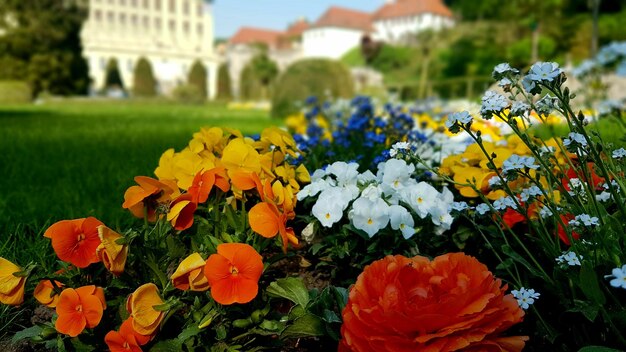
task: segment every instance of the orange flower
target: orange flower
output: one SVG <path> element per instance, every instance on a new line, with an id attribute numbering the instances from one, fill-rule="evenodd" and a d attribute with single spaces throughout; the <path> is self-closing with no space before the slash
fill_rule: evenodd
<path id="1" fill-rule="evenodd" d="M 148 220 L 152 222 L 156 220 L 157 215 L 156 210 L 160 203 L 166 203 L 177 197 L 180 193 L 179 189 L 175 181 L 165 180 L 158 180 L 144 176 L 136 176 L 134 179 L 138 186 L 132 186 L 128 188 L 124 195 L 125 200 L 122 207 L 130 210 L 133 215 L 139 218 L 144 218 L 144 208 L 147 208 Z"/>
<path id="2" fill-rule="evenodd" d="M 287 216 L 279 211 L 277 207 L 273 204 L 262 202 L 255 205 L 249 212 L 249 221 L 251 229 L 262 236 L 268 238 L 273 238 L 279 233 L 281 237 L 283 245 L 283 251 L 286 252 L 288 244 L 291 243 L 295 246 L 298 246 L 298 241 L 292 228 L 286 228 Z"/>
<path id="3" fill-rule="evenodd" d="M 42 304 L 50 308 L 56 308 L 59 298 L 59 293 L 55 290 L 53 285 L 50 280 L 41 280 L 34 290 L 33 296 Z M 54 282 L 57 287 L 60 288 L 64 286 L 63 284 L 55 280 Z"/>
<path id="4" fill-rule="evenodd" d="M 206 291 L 209 287 L 208 281 L 204 274 L 203 269 L 206 263 L 198 253 L 193 253 L 181 262 L 177 269 L 171 277 L 174 287 L 183 290 L 191 289 L 193 291 Z"/>
<path id="5" fill-rule="evenodd" d="M 116 276 L 120 275 L 123 273 L 128 253 L 128 246 L 126 245 L 118 244 L 116 241 L 123 238 L 122 236 L 104 225 L 98 227 L 98 233 L 101 243 L 96 250 L 97 256 L 103 263 L 106 269 L 108 270 Z"/>
<path id="6" fill-rule="evenodd" d="M 221 168 L 215 168 L 208 171 L 201 171 L 197 173 L 190 188 L 188 189 L 188 193 L 192 195 L 192 201 L 198 204 L 201 204 L 206 202 L 210 193 L 214 186 L 216 186 L 225 193 L 230 189 L 230 185 L 225 169 L 220 167 Z"/>
<path id="7" fill-rule="evenodd" d="M 96 254 L 96 250 L 101 243 L 97 228 L 104 224 L 95 218 L 90 217 L 73 220 L 65 220 L 57 222 L 48 228 L 44 234 L 45 237 L 51 238 L 54 251 L 61 260 L 68 262 L 79 268 L 84 268 L 93 263 L 99 262 L 99 258 Z"/>
<path id="8" fill-rule="evenodd" d="M 23 269 L 11 262 L 1 257 L 0 258 L 0 303 L 14 306 L 22 304 L 24 300 L 24 288 L 26 280 L 26 277 L 15 276 L 15 274 L 22 271 Z"/>
<path id="9" fill-rule="evenodd" d="M 197 208 L 197 203 L 192 201 L 192 195 L 188 193 L 185 193 L 172 202 L 170 209 L 167 215 L 167 220 L 171 222 L 172 226 L 177 230 L 181 231 L 190 228 L 193 224 L 194 217 L 194 213 Z"/>
<path id="10" fill-rule="evenodd" d="M 119 332 L 115 331 L 110 331 L 105 337 L 105 341 L 111 352 L 125 352 L 130 351 L 137 352 L 141 352 L 142 350 L 139 346 L 145 345 L 150 341 L 150 337 L 138 334 L 133 328 L 133 318 L 130 317 L 124 321 L 120 327 Z"/>
<path id="11" fill-rule="evenodd" d="M 450 253 L 431 260 L 418 256 L 411 259 L 401 256 L 389 256 L 366 267 L 351 290 L 348 302 L 343 312 L 342 349 L 348 351 L 416 351 L 439 352 L 467 350 L 480 351 L 498 351 L 517 352 L 523 349 L 527 337 L 505 337 L 499 336 L 513 325 L 522 321 L 524 313 L 512 295 L 505 295 L 506 287 L 482 264 L 474 258 L 461 253 Z"/>
<path id="12" fill-rule="evenodd" d="M 204 270 L 207 279 L 211 288 L 211 294 L 215 301 L 224 305 L 229 305 L 235 303 L 248 303 L 256 297 L 258 292 L 258 282 L 263 270 L 263 265 L 262 258 L 251 245 L 236 243 L 226 243 L 218 245 L 216 254 L 211 255 L 207 260 Z"/>
<path id="13" fill-rule="evenodd" d="M 98 325 L 103 315 L 103 311 L 106 307 L 102 289 L 92 285 L 93 286 L 86 286 L 76 289 L 68 288 L 62 291 L 58 300 L 56 311 L 58 316 L 55 326 L 58 332 L 74 337 L 78 336 L 85 328 L 93 328 Z"/>
<path id="14" fill-rule="evenodd" d="M 164 304 L 164 302 L 159 295 L 157 286 L 151 283 L 140 286 L 133 294 L 132 292 L 127 301 L 127 309 L 133 319 L 132 323 L 132 327 L 134 331 L 141 335 L 148 336 L 152 336 L 159 327 L 164 317 L 165 312 L 157 311 L 154 307 Z"/>

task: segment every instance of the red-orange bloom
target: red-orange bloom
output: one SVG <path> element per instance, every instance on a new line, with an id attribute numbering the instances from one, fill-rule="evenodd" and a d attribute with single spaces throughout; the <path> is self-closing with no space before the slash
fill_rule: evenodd
<path id="1" fill-rule="evenodd" d="M 172 225 L 175 229 L 181 231 L 190 228 L 193 224 L 195 210 L 197 209 L 197 203 L 193 202 L 191 194 L 185 193 L 172 202 L 170 209 L 167 215 L 167 219 Z"/>
<path id="2" fill-rule="evenodd" d="M 263 270 L 263 265 L 262 258 L 252 246 L 246 244 L 236 243 L 227 243 L 218 245 L 217 250 L 217 254 L 213 254 L 207 259 L 204 271 L 207 279 L 211 288 L 211 294 L 215 301 L 224 305 L 229 305 L 235 303 L 247 303 L 254 299 L 258 293 L 258 282 Z"/>
<path id="3" fill-rule="evenodd" d="M 101 243 L 98 233 L 98 229 L 103 223 L 92 217 L 73 220 L 65 220 L 57 222 L 48 228 L 44 234 L 45 237 L 51 238 L 54 251 L 61 260 L 68 262 L 79 268 L 84 268 L 93 263 L 96 263 L 100 261 L 95 251 Z"/>
<path id="4" fill-rule="evenodd" d="M 56 308 L 60 296 L 54 287 L 50 280 L 41 280 L 34 290 L 33 295 L 40 303 L 48 307 L 52 308 Z M 59 288 L 63 287 L 63 284 L 55 280 L 55 285 Z"/>
<path id="5" fill-rule="evenodd" d="M 298 244 L 298 240 L 292 228 L 286 228 L 287 216 L 279 211 L 277 207 L 273 204 L 262 202 L 255 205 L 249 212 L 249 221 L 251 229 L 262 236 L 268 238 L 273 238 L 279 233 L 281 237 L 283 245 L 283 251 L 286 252 L 289 243 L 292 243 L 296 248 Z"/>
<path id="6" fill-rule="evenodd" d="M 62 291 L 59 298 L 56 309 L 58 317 L 56 321 L 55 326 L 58 332 L 74 337 L 78 336 L 85 328 L 93 328 L 98 325 L 103 315 L 103 311 L 106 307 L 103 294 L 102 289 L 95 286 L 87 286 L 76 289 L 68 288 Z"/>
<path id="7" fill-rule="evenodd" d="M 557 222 L 557 233 L 562 242 L 567 245 L 571 245 L 570 239 L 565 229 L 560 222 Z M 564 226 L 569 226 L 569 221 L 573 220 L 576 217 L 572 214 L 559 214 L 562 223 L 566 225 Z M 578 240 L 581 236 L 576 232 L 571 230 L 571 235 L 574 240 Z"/>
<path id="8" fill-rule="evenodd" d="M 198 204 L 201 204 L 206 202 L 210 193 L 215 185 L 224 192 L 227 192 L 230 188 L 230 184 L 225 169 L 220 167 L 219 167 L 206 171 L 201 171 L 197 173 L 188 191 L 188 193 L 192 195 L 192 201 Z"/>
<path id="9" fill-rule="evenodd" d="M 583 171 L 584 166 L 580 165 L 576 165 L 576 168 L 569 168 L 566 172 L 565 176 L 562 180 L 562 184 L 563 188 L 567 191 L 571 191 L 570 183 L 570 179 L 576 178 L 583 182 L 589 183 L 588 179 L 584 170 Z M 605 179 L 601 177 L 596 174 L 593 162 L 587 162 L 587 168 L 591 177 L 591 181 L 594 189 L 598 189 L 601 185 L 605 183 Z"/>
<path id="10" fill-rule="evenodd" d="M 125 352 L 129 351 L 136 352 L 140 352 L 143 350 L 139 347 L 146 344 L 150 341 L 150 336 L 145 336 L 137 333 L 133 328 L 133 318 L 131 317 L 124 321 L 120 327 L 119 332 L 115 331 L 110 331 L 105 337 L 105 341 L 111 352 Z"/>
<path id="11" fill-rule="evenodd" d="M 144 218 L 144 208 L 147 208 L 148 220 L 154 222 L 157 216 L 156 211 L 159 203 L 166 203 L 177 197 L 180 193 L 179 189 L 175 181 L 163 180 L 158 180 L 144 176 L 136 176 L 134 179 L 138 185 L 129 187 L 123 196 L 125 200 L 122 207 L 130 210 L 133 215 L 139 218 Z"/>
<path id="12" fill-rule="evenodd" d="M 493 277 L 486 267 L 474 258 L 461 253 L 451 253 L 436 258 L 432 261 L 419 256 L 410 259 L 402 256 L 388 256 L 367 266 L 350 291 L 348 302 L 343 312 L 342 347 L 343 351 L 382 351 L 407 352 L 411 351 L 440 352 L 467 350 L 519 352 L 523 349 L 527 337 L 504 337 L 499 336 L 513 325 L 522 321 L 524 313 L 511 294 L 505 295 L 507 287 Z"/>

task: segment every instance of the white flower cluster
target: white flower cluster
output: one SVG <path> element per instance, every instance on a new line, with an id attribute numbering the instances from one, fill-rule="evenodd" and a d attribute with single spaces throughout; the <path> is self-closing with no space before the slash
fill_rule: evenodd
<path id="1" fill-rule="evenodd" d="M 569 252 L 563 252 L 563 254 L 555 259 L 559 264 L 566 264 L 570 266 L 581 266 L 581 261 L 583 258 L 583 256 L 571 251 L 567 251 Z"/>
<path id="2" fill-rule="evenodd" d="M 518 305 L 523 309 L 528 309 L 530 305 L 534 304 L 534 301 L 539 298 L 540 294 L 533 289 L 527 289 L 523 287 L 518 290 L 511 291 L 511 293 L 518 302 Z"/>
<path id="3" fill-rule="evenodd" d="M 415 166 L 398 159 L 391 159 L 378 165 L 378 171 L 376 175 L 368 171 L 361 174 L 357 171 L 359 165 L 355 163 L 335 162 L 324 170 L 317 170 L 312 176 L 312 183 L 303 188 L 297 195 L 298 200 L 318 196 L 311 212 L 324 227 L 331 227 L 342 219 L 347 209 L 348 217 L 354 227 L 365 232 L 371 237 L 389 225 L 392 229 L 401 231 L 405 238 L 410 238 L 415 232 L 415 216 L 420 219 L 430 218 L 435 227 L 436 233 L 440 234 L 449 229 L 453 221 L 450 210 L 454 201 L 452 193 L 445 187 L 442 193 L 426 182 L 418 182 L 412 177 L 415 171 Z"/>

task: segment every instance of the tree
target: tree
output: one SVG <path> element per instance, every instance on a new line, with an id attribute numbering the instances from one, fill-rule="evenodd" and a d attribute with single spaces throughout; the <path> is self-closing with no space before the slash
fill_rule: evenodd
<path id="1" fill-rule="evenodd" d="M 107 64 L 105 74 L 105 78 L 104 89 L 115 88 L 124 89 L 124 84 L 119 70 L 117 58 L 110 58 Z"/>
<path id="2" fill-rule="evenodd" d="M 222 100 L 228 100 L 232 99 L 232 88 L 230 75 L 227 64 L 225 62 L 219 66 L 218 72 L 217 83 L 217 99 Z"/>
<path id="3" fill-rule="evenodd" d="M 6 73 L 10 70 L 0 70 L 0 79 L 12 78 L 28 81 L 36 94 L 43 90 L 47 90 L 51 93 L 65 95 L 86 93 L 89 85 L 88 68 L 86 61 L 82 56 L 82 46 L 80 38 L 80 32 L 87 15 L 87 8 L 79 1 L 63 0 L 1 0 L 0 5 L 0 29 L 5 32 L 0 38 L 0 51 L 3 55 L 3 62 L 12 62 L 20 71 Z"/>
<path id="4" fill-rule="evenodd" d="M 207 88 L 207 71 L 204 65 L 197 59 L 193 64 L 188 76 L 188 85 L 196 87 L 203 99 L 206 99 L 208 95 Z"/>
<path id="5" fill-rule="evenodd" d="M 271 85 L 278 75 L 279 70 L 277 64 L 268 57 L 265 50 L 260 50 L 260 53 L 253 57 L 251 61 L 246 66 L 242 72 L 240 84 L 242 94 L 241 94 L 244 99 L 267 99 Z"/>
<path id="6" fill-rule="evenodd" d="M 154 97 L 156 94 L 156 87 L 157 83 L 153 73 L 152 67 L 149 60 L 144 57 L 140 57 L 134 69 L 134 73 L 133 94 L 139 97 Z"/>

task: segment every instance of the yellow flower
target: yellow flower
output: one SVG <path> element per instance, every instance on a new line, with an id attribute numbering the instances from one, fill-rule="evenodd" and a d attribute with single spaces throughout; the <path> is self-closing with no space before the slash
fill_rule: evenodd
<path id="1" fill-rule="evenodd" d="M 148 283 L 141 286 L 133 293 L 129 297 L 127 301 L 127 309 L 133 319 L 133 329 L 138 333 L 142 335 L 152 335 L 159 327 L 164 317 L 165 312 L 156 310 L 154 307 L 164 304 L 164 302 L 159 295 L 157 286 L 152 283 Z"/>
<path id="2" fill-rule="evenodd" d="M 285 154 L 288 154 L 294 157 L 298 157 L 296 151 L 297 151 L 296 144 L 291 134 L 279 128 L 275 127 L 270 127 L 263 130 L 260 137 L 260 141 L 258 143 L 261 147 L 263 151 L 270 151 L 272 145 L 277 148 Z"/>
<path id="3" fill-rule="evenodd" d="M 221 151 L 223 148 L 222 144 L 223 140 L 224 133 L 222 129 L 217 127 L 210 128 L 203 128 L 198 132 L 194 133 L 193 138 L 189 143 L 189 147 L 191 151 L 197 154 L 201 153 L 203 151 L 213 152 L 214 151 Z"/>
<path id="4" fill-rule="evenodd" d="M 24 300 L 24 288 L 26 279 L 27 278 L 15 275 L 23 270 L 23 269 L 9 261 L 1 257 L 0 258 L 0 303 L 13 306 L 22 304 Z"/>
<path id="5" fill-rule="evenodd" d="M 204 158 L 187 148 L 186 148 L 175 156 L 175 166 L 174 175 L 179 188 L 186 190 L 191 186 L 194 178 L 197 173 L 204 170 L 209 170 L 214 168 L 217 166 L 215 162 L 215 157 Z"/>
<path id="6" fill-rule="evenodd" d="M 223 165 L 228 170 L 229 175 L 233 172 L 243 171 L 250 173 L 261 173 L 261 159 L 258 152 L 242 138 L 237 138 L 230 141 L 228 145 L 224 148 L 221 160 Z"/>
<path id="7" fill-rule="evenodd" d="M 154 172 L 157 177 L 161 180 L 175 180 L 175 150 L 172 148 L 165 151 L 162 155 L 159 160 L 159 165 Z"/>
<path id="8" fill-rule="evenodd" d="M 306 133 L 307 125 L 307 121 L 303 113 L 300 113 L 300 114 L 288 116 L 285 122 L 289 130 L 297 134 L 304 134 Z"/>
<path id="9" fill-rule="evenodd" d="M 104 225 L 98 226 L 98 233 L 101 243 L 96 250 L 96 253 L 104 265 L 106 269 L 116 276 L 120 275 L 123 273 L 128 253 L 128 246 L 125 244 L 119 244 L 116 242 L 124 237 Z"/>
<path id="10" fill-rule="evenodd" d="M 42 304 L 50 308 L 56 308 L 59 298 L 60 292 L 55 292 L 53 284 L 50 280 L 41 280 L 33 292 L 33 296 Z M 55 280 L 55 285 L 59 288 L 64 287 L 63 284 Z"/>
<path id="11" fill-rule="evenodd" d="M 206 291 L 209 287 L 209 283 L 204 274 L 204 267 L 206 263 L 198 253 L 193 253 L 181 262 L 177 269 L 171 277 L 172 282 L 175 287 L 182 290 L 186 290 L 190 289 L 193 291 Z"/>

